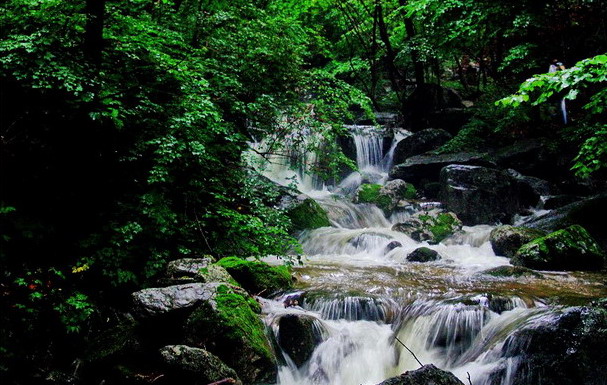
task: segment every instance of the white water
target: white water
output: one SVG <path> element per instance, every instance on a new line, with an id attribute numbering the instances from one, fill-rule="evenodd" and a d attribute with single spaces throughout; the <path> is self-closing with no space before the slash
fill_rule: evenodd
<path id="1" fill-rule="evenodd" d="M 300 281 L 314 296 L 294 307 L 284 308 L 282 298 L 264 303 L 264 311 L 275 335 L 279 334 L 276 320 L 283 314 L 307 314 L 316 318 L 314 326 L 323 332 L 323 339 L 306 363 L 298 368 L 286 353 L 282 351 L 286 364 L 280 367 L 277 382 L 282 385 L 339 385 L 376 384 L 388 378 L 419 367 L 417 360 L 402 346 L 401 342 L 414 352 L 423 364 L 432 363 L 441 368 L 451 371 L 466 384 L 469 374 L 473 385 L 513 385 L 521 357 L 509 353 L 508 346 L 526 343 L 517 336 L 516 331 L 524 327 L 532 327 L 552 317 L 553 310 L 533 301 L 524 301 L 515 295 L 493 296 L 484 293 L 503 282 L 498 279 L 492 281 L 484 275 L 480 282 L 478 272 L 489 268 L 509 264 L 509 260 L 495 255 L 489 243 L 490 226 L 463 227 L 463 231 L 436 245 L 417 242 L 402 233 L 391 230 L 392 226 L 410 217 L 412 210 L 400 210 L 387 218 L 381 210 L 371 204 L 355 204 L 345 197 L 352 194 L 363 181 L 373 173 L 379 183 L 386 180 L 396 144 L 405 134 L 396 137 L 387 155 L 382 154 L 382 137 L 369 127 L 358 127 L 354 133 L 359 170 L 343 180 L 339 186 L 318 188 L 318 183 L 299 184 L 310 195 L 316 198 L 328 213 L 332 226 L 305 232 L 299 238 L 306 256 L 304 267 L 300 268 Z M 406 256 L 421 245 L 437 251 L 442 259 L 426 263 L 407 262 Z M 288 167 L 283 164 L 266 175 L 278 181 Z M 434 201 L 417 208 L 430 211 L 437 205 Z M 300 182 L 306 178 L 298 176 Z"/>

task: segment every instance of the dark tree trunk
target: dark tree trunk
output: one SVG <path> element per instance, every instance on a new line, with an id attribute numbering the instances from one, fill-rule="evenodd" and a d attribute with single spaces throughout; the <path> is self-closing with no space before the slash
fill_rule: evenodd
<path id="1" fill-rule="evenodd" d="M 411 58 L 414 64 L 414 68 L 416 83 L 418 87 L 425 85 L 425 74 L 424 63 L 420 61 L 419 54 L 418 50 L 411 50 Z M 409 41 L 415 37 L 415 30 L 413 22 L 409 17 L 405 21 L 405 26 Z M 405 5 L 405 2 L 401 0 L 401 5 Z"/>
<path id="2" fill-rule="evenodd" d="M 379 31 L 380 38 L 384 44 L 386 50 L 386 54 L 384 58 L 384 64 L 386 68 L 391 85 L 399 100 L 402 101 L 402 88 L 399 81 L 401 76 L 395 64 L 396 58 L 396 54 L 390 41 L 388 32 L 383 15 L 383 9 L 381 0 L 375 0 L 375 9 L 377 17 L 377 24 Z"/>

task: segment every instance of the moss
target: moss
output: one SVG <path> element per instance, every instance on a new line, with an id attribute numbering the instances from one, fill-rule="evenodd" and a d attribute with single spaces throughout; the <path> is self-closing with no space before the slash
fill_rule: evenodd
<path id="1" fill-rule="evenodd" d="M 288 266 L 271 266 L 264 262 L 258 261 L 250 261 L 235 257 L 226 257 L 217 262 L 218 265 L 226 269 L 235 280 L 246 290 L 255 294 L 270 294 L 273 292 L 290 288 L 292 285 L 292 279 Z"/>
<path id="2" fill-rule="evenodd" d="M 378 184 L 362 184 L 358 191 L 358 202 L 363 203 L 377 203 L 378 199 L 380 195 L 379 193 L 382 186 Z"/>
<path id="3" fill-rule="evenodd" d="M 227 283 L 238 286 L 238 282 L 229 274 L 225 268 L 216 264 L 213 264 L 199 270 L 196 277 L 198 281 L 205 282 L 222 282 Z"/>
<path id="4" fill-rule="evenodd" d="M 252 298 L 236 293 L 228 286 L 222 285 L 217 288 L 216 296 L 213 301 L 205 303 L 191 315 L 186 326 L 190 336 L 190 340 L 195 339 L 194 343 L 206 346 L 208 350 L 217 355 L 231 367 L 235 369 L 240 377 L 247 382 L 272 378 L 275 369 L 274 365 L 275 359 L 270 343 L 265 333 L 265 326 L 259 317 L 252 309 Z"/>
<path id="5" fill-rule="evenodd" d="M 330 226 L 329 218 L 323 208 L 314 200 L 310 198 L 308 198 L 303 201 L 286 212 L 291 221 L 293 231 L 299 231 L 307 229 L 313 229 Z"/>
<path id="6" fill-rule="evenodd" d="M 536 269 L 557 270 L 593 270 L 602 268 L 605 261 L 604 253 L 584 228 L 578 225 L 574 225 L 565 229 L 559 230 L 525 244 L 517 251 L 511 262 L 515 265 L 525 266 Z"/>
<path id="7" fill-rule="evenodd" d="M 406 189 L 404 194 L 404 198 L 407 199 L 415 199 L 417 196 L 417 189 L 412 184 L 408 183 L 407 182 Z"/>

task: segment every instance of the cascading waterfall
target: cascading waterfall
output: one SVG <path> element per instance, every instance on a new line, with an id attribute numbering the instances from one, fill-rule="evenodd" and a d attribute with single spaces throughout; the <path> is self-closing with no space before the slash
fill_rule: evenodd
<path id="1" fill-rule="evenodd" d="M 267 301 L 264 306 L 267 321 L 276 336 L 280 334 L 276 319 L 285 314 L 313 316 L 315 332 L 322 334 L 322 338 L 307 361 L 299 368 L 283 350 L 285 364 L 280 367 L 277 382 L 282 385 L 337 385 L 376 384 L 385 379 L 419 367 L 418 362 L 401 344 L 412 350 L 423 364 L 431 363 L 452 372 L 467 384 L 468 373 L 473 385 L 514 385 L 521 360 L 520 351 L 528 341 L 518 331 L 522 328 L 534 328 L 554 317 L 554 309 L 512 288 L 520 283 L 478 274 L 481 270 L 509 264 L 509 259 L 495 255 L 489 242 L 490 226 L 464 227 L 461 232 L 436 245 L 415 241 L 403 233 L 392 230 L 392 226 L 406 220 L 418 210 L 428 211 L 441 206 L 435 201 L 397 210 L 388 219 L 382 210 L 371 204 L 354 204 L 345 197 L 352 195 L 364 180 L 382 183 L 387 177 L 396 145 L 407 133 L 397 133 L 388 152 L 383 155 L 383 135 L 375 127 L 351 127 L 357 151 L 357 161 L 360 172 L 353 173 L 332 189 L 334 194 L 311 192 L 328 214 L 332 226 L 302 232 L 299 239 L 305 253 L 304 266 L 295 268 L 303 291 L 295 294 L 303 299 L 296 306 L 284 307 L 284 298 Z M 442 259 L 421 264 L 407 261 L 407 255 L 422 245 L 438 252 Z"/>

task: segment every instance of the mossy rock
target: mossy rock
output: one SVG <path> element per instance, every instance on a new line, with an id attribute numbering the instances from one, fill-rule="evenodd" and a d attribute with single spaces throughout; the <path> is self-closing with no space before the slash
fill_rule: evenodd
<path id="1" fill-rule="evenodd" d="M 430 249 L 426 247 L 421 247 L 414 250 L 414 251 L 407 255 L 407 260 L 417 262 L 426 262 L 433 261 L 441 259 L 441 258 L 437 251 Z"/>
<path id="2" fill-rule="evenodd" d="M 159 352 L 162 360 L 169 368 L 168 379 L 173 383 L 177 383 L 197 385 L 204 385 L 225 379 L 230 378 L 234 380 L 234 384 L 242 384 L 239 379 L 236 372 L 213 354 L 203 349 L 182 345 L 170 345 L 162 348 Z"/>
<path id="3" fill-rule="evenodd" d="M 497 227 L 490 232 L 490 243 L 496 255 L 512 258 L 520 247 L 538 238 L 545 236 L 546 232 L 536 229 L 521 227 L 516 227 L 507 225 Z"/>
<path id="4" fill-rule="evenodd" d="M 385 211 L 390 211 L 392 207 L 392 200 L 389 196 L 380 194 L 382 187 L 380 184 L 362 184 L 357 191 L 356 200 L 357 203 L 368 203 L 377 205 L 381 209 Z"/>
<path id="5" fill-rule="evenodd" d="M 200 282 L 213 282 L 228 283 L 234 285 L 238 285 L 238 283 L 229 273 L 225 268 L 217 264 L 213 264 L 200 269 L 196 274 L 195 279 Z"/>
<path id="6" fill-rule="evenodd" d="M 211 300 L 204 302 L 191 314 L 186 323 L 186 339 L 189 345 L 204 347 L 236 371 L 239 377 L 246 383 L 276 380 L 276 359 L 265 331 L 265 326 L 254 310 L 258 309 L 256 302 L 251 298 L 237 293 L 226 285 L 222 285 L 217 288 L 216 296 Z"/>
<path id="7" fill-rule="evenodd" d="M 482 274 L 490 275 L 496 277 L 517 277 L 526 276 L 538 278 L 545 278 L 542 274 L 534 271 L 528 268 L 520 266 L 500 266 L 486 270 L 481 273 Z"/>
<path id="8" fill-rule="evenodd" d="M 278 342 L 280 346 L 289 356 L 293 361 L 297 367 L 301 367 L 312 355 L 317 345 L 322 342 L 322 337 L 313 324 L 317 320 L 312 316 L 300 314 L 286 314 L 281 317 L 279 321 L 279 325 Z"/>
<path id="9" fill-rule="evenodd" d="M 292 278 L 288 266 L 271 266 L 264 262 L 258 261 L 251 261 L 236 257 L 226 257 L 217 262 L 217 265 L 226 269 L 235 280 L 247 291 L 254 294 L 263 294 L 268 295 L 274 292 L 291 288 L 292 286 Z"/>
<path id="10" fill-rule="evenodd" d="M 570 270 L 599 270 L 605 265 L 605 255 L 601 248 L 585 229 L 578 225 L 574 225 L 567 228 L 552 233 L 528 243 L 522 246 L 511 260 L 512 264 L 518 266 L 523 266 L 539 270 L 555 270 L 559 271 Z"/>
<path id="11" fill-rule="evenodd" d="M 313 229 L 330 226 L 330 222 L 326 212 L 313 198 L 307 198 L 302 201 L 292 205 L 292 207 L 288 208 L 286 212 L 291 221 L 293 231 L 300 231 L 308 229 Z"/>

